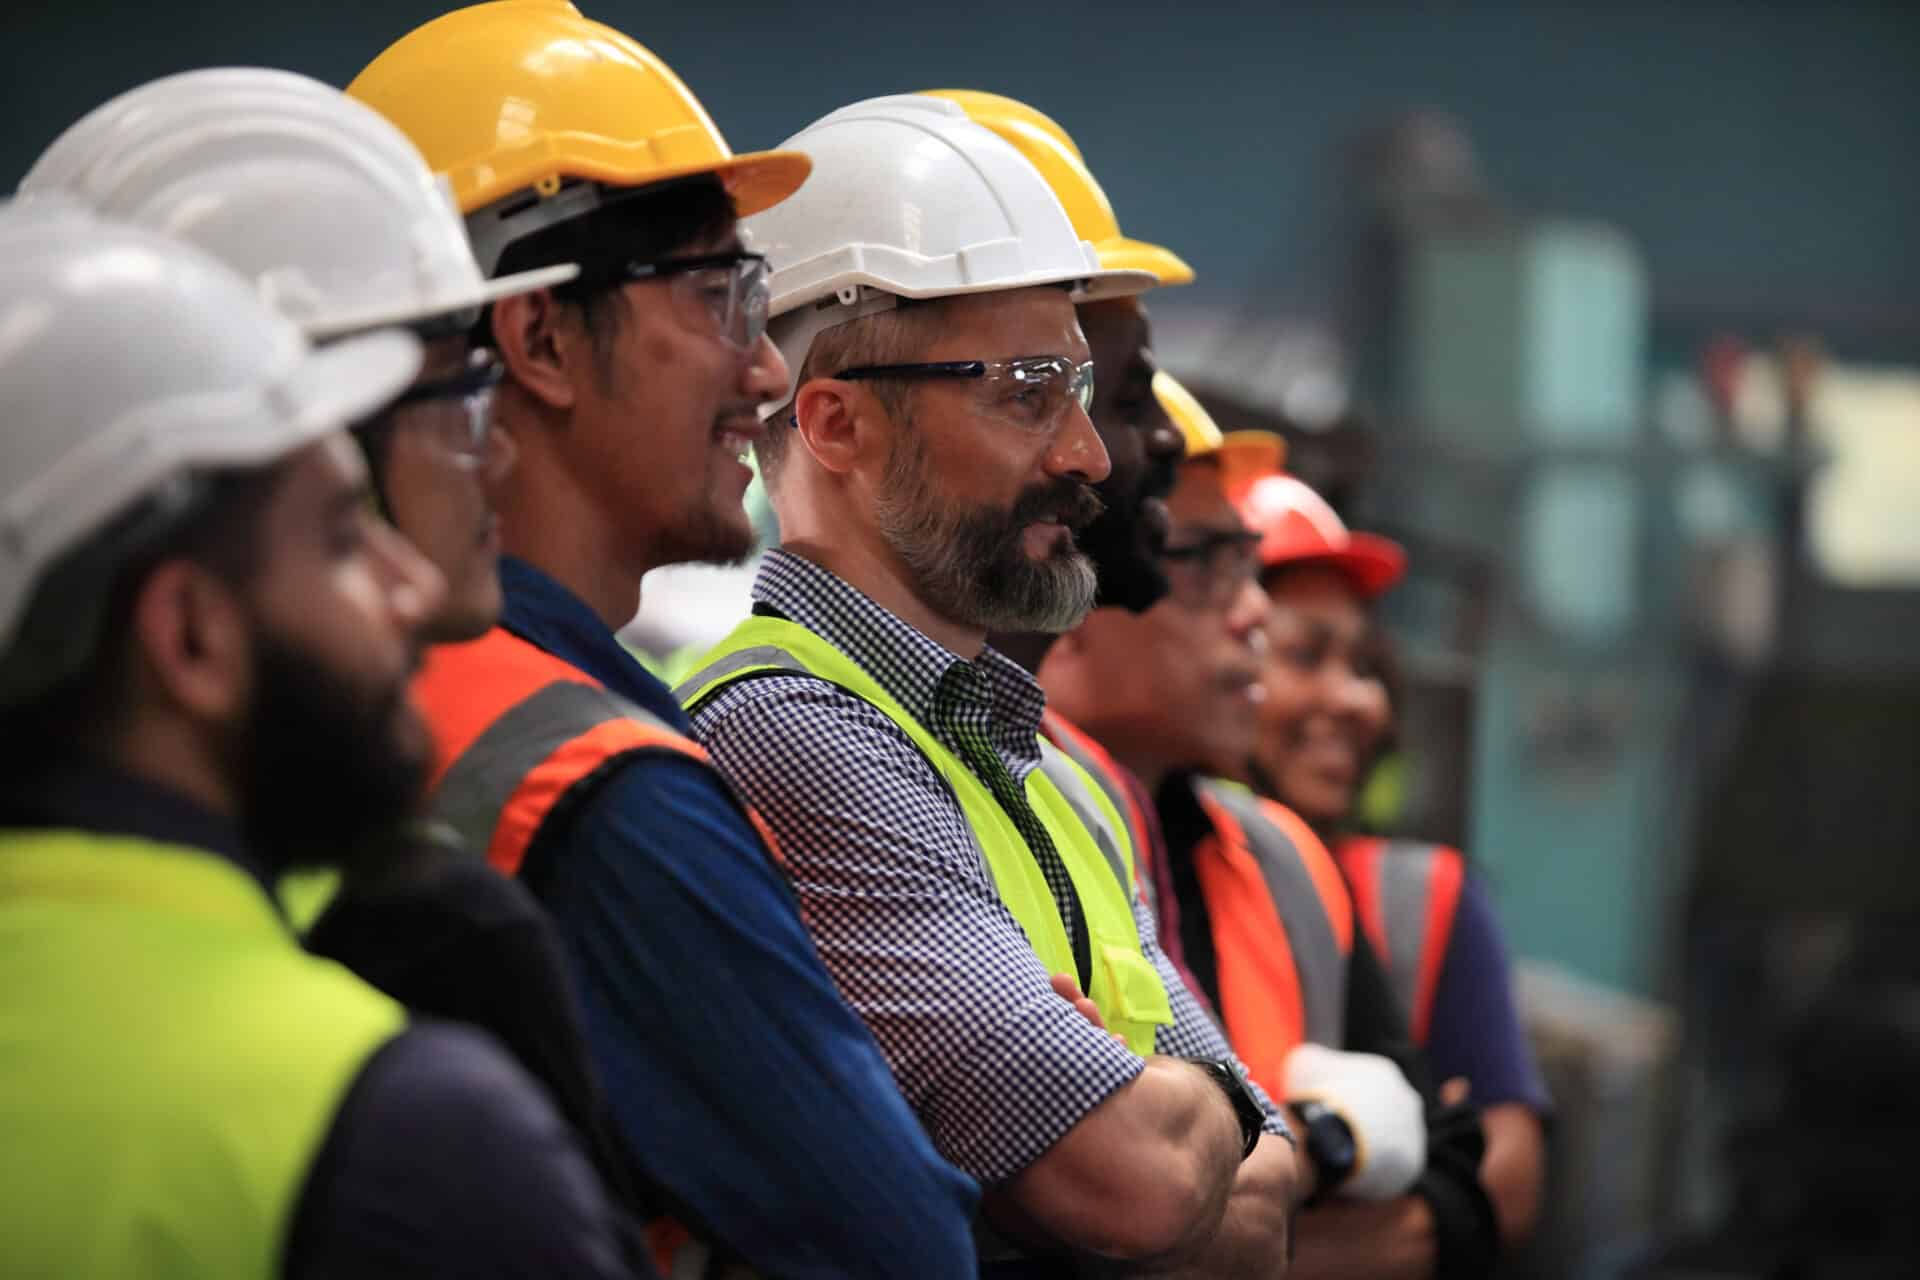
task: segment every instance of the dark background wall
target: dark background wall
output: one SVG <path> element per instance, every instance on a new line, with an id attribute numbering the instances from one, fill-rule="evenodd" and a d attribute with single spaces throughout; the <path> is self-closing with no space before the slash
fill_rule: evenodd
<path id="1" fill-rule="evenodd" d="M 1811 3 L 1429 4 L 1020 3 L 1016 1 L 779 4 L 758 0 L 698 4 L 587 0 L 588 13 L 630 31 L 682 73 L 738 149 L 772 145 L 822 112 L 865 95 L 939 85 L 991 88 L 1036 101 L 1074 131 L 1132 231 L 1166 239 L 1201 269 L 1200 293 L 1228 298 L 1258 288 L 1289 309 L 1315 306 L 1329 287 L 1331 145 L 1353 127 L 1409 105 L 1441 105 L 1465 121 L 1494 183 L 1523 208 L 1604 218 L 1628 229 L 1646 250 L 1664 316 L 1822 327 L 1857 354 L 1912 358 L 1920 330 L 1920 5 Z M 0 138 L 0 180 L 10 185 L 63 125 L 114 92 L 167 71 L 225 62 L 283 65 L 341 84 L 391 39 L 449 5 L 408 0 L 188 0 L 170 5 L 101 0 L 9 0 L 0 23 L 0 97 L 9 127 Z"/>

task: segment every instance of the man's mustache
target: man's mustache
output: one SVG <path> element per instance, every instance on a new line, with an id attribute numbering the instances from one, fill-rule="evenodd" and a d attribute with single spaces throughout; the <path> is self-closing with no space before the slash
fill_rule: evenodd
<path id="1" fill-rule="evenodd" d="M 1056 519 L 1076 533 L 1087 527 L 1105 511 L 1105 504 L 1092 486 L 1070 479 L 1063 478 L 1052 483 L 1036 486 L 1024 492 L 1011 509 L 1009 524 L 1016 528 L 1041 520 Z"/>

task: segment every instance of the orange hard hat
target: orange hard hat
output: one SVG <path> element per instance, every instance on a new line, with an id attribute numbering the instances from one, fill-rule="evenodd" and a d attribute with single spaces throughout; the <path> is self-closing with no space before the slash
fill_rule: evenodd
<path id="1" fill-rule="evenodd" d="M 1372 600 L 1401 579 L 1407 562 L 1403 547 L 1389 539 L 1366 533 L 1351 532 L 1330 505 L 1307 484 L 1293 476 L 1275 471 L 1252 482 L 1235 499 L 1242 519 L 1249 529 L 1262 535 L 1259 551 L 1264 570 L 1297 564 L 1325 564 L 1345 575 L 1362 597 Z"/>
<path id="2" fill-rule="evenodd" d="M 1226 497 L 1235 503 L 1252 483 L 1269 474 L 1279 472 L 1284 465 L 1286 454 L 1286 441 L 1279 435 L 1268 430 L 1242 428 L 1223 432 L 1215 454 L 1222 465 Z"/>

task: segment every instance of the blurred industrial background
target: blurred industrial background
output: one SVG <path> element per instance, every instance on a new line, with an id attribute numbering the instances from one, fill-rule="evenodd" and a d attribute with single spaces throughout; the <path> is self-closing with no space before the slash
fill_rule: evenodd
<path id="1" fill-rule="evenodd" d="M 1409 680 L 1409 733 L 1368 802 L 1392 828 L 1461 844 L 1488 878 L 1524 967 L 1523 995 L 1558 1097 L 1550 1222 L 1516 1275 L 1877 1277 L 1920 1272 L 1920 591 L 1920 5 L 1678 3 L 1654 5 L 1073 3 L 656 5 L 587 0 L 582 8 L 650 44 L 692 83 L 737 149 L 771 146 L 825 110 L 870 93 L 941 86 L 994 89 L 1038 104 L 1072 129 L 1129 230 L 1173 246 L 1199 269 L 1198 284 L 1151 298 L 1162 358 L 1230 427 L 1267 427 L 1288 437 L 1291 463 L 1354 523 L 1404 540 L 1413 573 L 1388 601 Z M 341 84 L 388 41 L 446 6 L 409 0 L 153 5 L 15 0 L 4 17 L 0 172 L 11 185 L 46 141 L 91 105 L 155 74 L 220 63 L 285 65 Z M 650 598 L 650 638 L 663 645 L 699 634 L 699 604 L 736 598 L 696 576 Z"/>

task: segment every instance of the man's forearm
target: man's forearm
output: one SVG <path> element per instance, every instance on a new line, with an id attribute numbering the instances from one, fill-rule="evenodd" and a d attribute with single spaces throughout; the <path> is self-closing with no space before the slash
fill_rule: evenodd
<path id="1" fill-rule="evenodd" d="M 1503 1247 L 1516 1248 L 1531 1236 L 1538 1217 L 1544 1178 L 1545 1151 L 1543 1130 L 1538 1116 L 1522 1104 L 1510 1103 L 1488 1107 L 1481 1116 L 1487 1139 L 1487 1150 L 1481 1166 L 1480 1179 L 1489 1196 L 1499 1222 Z"/>
<path id="2" fill-rule="evenodd" d="M 1406 1196 L 1387 1201 L 1331 1200 L 1301 1213 L 1295 1220 L 1295 1258 L 1293 1276 L 1298 1280 L 1429 1280 L 1434 1271 L 1436 1242 L 1432 1212 L 1420 1197 Z"/>
<path id="3" fill-rule="evenodd" d="M 1237 1198 L 1248 1161 L 1241 1160 L 1245 1142 L 1234 1107 L 1216 1082 L 1191 1063 L 1178 1059 L 1150 1058 L 1149 1071 L 1160 1068 L 1175 1074 L 1189 1092 L 1197 1085 L 1197 1096 L 1189 1094 L 1188 1116 L 1169 1115 L 1180 1128 L 1169 1133 L 1193 1162 L 1196 1212 L 1181 1245 L 1160 1255 L 1168 1260 L 1207 1256 Z"/>
<path id="4" fill-rule="evenodd" d="M 1154 1056 L 1131 1082 L 1087 1115 L 1034 1164 L 1006 1184 L 1003 1193 L 1013 1204 L 1002 1209 L 1000 1222 L 1039 1246 L 1045 1239 L 1087 1257 L 1089 1268 L 1101 1269 L 1096 1257 L 1131 1269 L 1149 1265 L 1162 1270 L 1199 1254 L 1217 1230 L 1239 1175 L 1244 1141 L 1232 1103 L 1218 1085 L 1196 1065 L 1176 1059 Z"/>
<path id="5" fill-rule="evenodd" d="M 1296 1165 L 1292 1146 L 1284 1139 L 1269 1133 L 1241 1166 L 1219 1227 L 1194 1259 L 1165 1273 L 1183 1280 L 1209 1278 L 1220 1280 L 1274 1280 L 1288 1273 L 1288 1234 L 1295 1198 Z"/>

